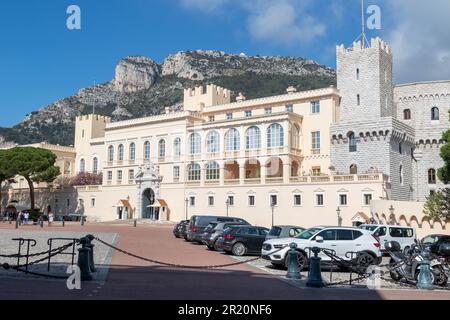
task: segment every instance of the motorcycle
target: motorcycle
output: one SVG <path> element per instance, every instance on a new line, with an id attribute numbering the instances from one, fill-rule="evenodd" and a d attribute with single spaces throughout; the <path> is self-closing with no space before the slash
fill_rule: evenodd
<path id="1" fill-rule="evenodd" d="M 399 281 L 403 279 L 409 282 L 417 283 L 420 273 L 421 263 L 424 259 L 424 253 L 426 249 L 422 248 L 420 244 L 416 241 L 406 253 L 401 251 L 400 243 L 392 241 L 385 244 L 386 250 L 391 257 L 390 262 L 388 267 L 391 278 L 395 281 Z M 430 268 L 433 284 L 439 286 L 447 286 L 448 277 L 444 269 L 444 266 L 438 257 L 431 255 L 430 260 Z"/>

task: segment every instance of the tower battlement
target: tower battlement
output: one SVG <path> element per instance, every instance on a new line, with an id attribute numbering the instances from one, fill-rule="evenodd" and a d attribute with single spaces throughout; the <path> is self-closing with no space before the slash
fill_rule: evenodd
<path id="1" fill-rule="evenodd" d="M 85 115 L 77 116 L 76 119 L 77 122 L 90 121 L 103 122 L 106 124 L 111 122 L 111 118 L 110 117 L 94 114 L 87 114 L 89 115 Z"/>
<path id="2" fill-rule="evenodd" d="M 377 38 L 372 38 L 370 42 L 370 47 L 365 47 L 363 46 L 361 41 L 357 41 L 353 43 L 353 44 L 350 48 L 346 48 L 343 44 L 337 46 L 337 53 L 339 54 L 343 54 L 347 53 L 361 51 L 359 52 L 369 49 L 378 49 L 390 55 L 392 54 L 392 51 L 389 45 L 379 37 L 375 37 Z"/>
<path id="3" fill-rule="evenodd" d="M 231 94 L 230 90 L 221 87 L 213 84 L 211 84 L 204 86 L 198 86 L 194 88 L 184 89 L 184 110 L 195 111 L 201 111 L 202 107 L 207 107 L 217 105 L 230 103 L 231 99 Z"/>

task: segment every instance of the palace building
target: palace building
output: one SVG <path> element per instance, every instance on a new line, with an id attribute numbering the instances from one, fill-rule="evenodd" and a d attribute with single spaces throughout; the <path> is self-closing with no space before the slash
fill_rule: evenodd
<path id="1" fill-rule="evenodd" d="M 426 219 L 421 212 L 423 202 L 430 193 L 443 187 L 436 177 L 436 171 L 444 165 L 439 156 L 443 132 L 449 128 L 450 81 L 407 84 L 395 86 L 393 82 L 393 57 L 390 47 L 377 37 L 367 47 L 358 41 L 350 48 L 337 46 L 337 86 L 301 92 L 290 86 L 283 95 L 247 100 L 242 93 L 232 102 L 230 90 L 213 85 L 184 90 L 183 109 L 175 111 L 168 107 L 163 115 L 117 122 L 99 115 L 87 115 L 76 118 L 75 157 L 75 172 L 103 173 L 103 185 L 77 187 L 78 210 L 94 221 L 110 221 L 120 219 L 148 219 L 177 221 L 196 214 L 205 214 L 239 216 L 257 225 L 294 224 L 306 227 L 317 225 L 350 225 L 373 221 L 403 223 L 422 227 Z M 394 205 L 416 211 L 403 214 L 393 212 Z"/>

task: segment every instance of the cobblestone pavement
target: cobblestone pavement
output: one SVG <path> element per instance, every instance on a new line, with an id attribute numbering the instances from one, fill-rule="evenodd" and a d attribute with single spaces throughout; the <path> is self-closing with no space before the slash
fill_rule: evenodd
<path id="1" fill-rule="evenodd" d="M 70 238 L 79 239 L 87 234 L 79 232 L 50 231 L 29 231 L 24 228 L 17 230 L 0 230 L 0 255 L 10 255 L 18 253 L 18 242 L 11 239 L 18 238 L 32 239 L 36 240 L 36 246 L 30 248 L 30 254 L 44 252 L 50 250 L 47 241 L 50 238 Z M 60 276 L 66 276 L 67 267 L 72 263 L 72 255 L 58 255 L 51 258 L 51 268 L 49 273 L 47 261 L 44 261 L 29 267 L 29 271 Z M 104 281 L 106 278 L 110 262 L 113 254 L 112 250 L 104 246 L 97 246 L 94 248 L 95 256 L 95 261 L 98 271 L 95 275 L 95 281 Z M 14 270 L 6 270 L 0 266 L 0 277 L 34 277 L 18 271 Z M 94 236 L 100 237 L 111 243 L 117 242 L 117 233 L 93 233 Z M 7 263 L 13 266 L 17 266 L 17 258 L 4 258 L 0 257 L 0 265 Z M 71 242 L 64 240 L 57 240 L 52 243 L 52 248 L 58 248 Z M 48 256 L 48 253 L 37 257 L 30 258 L 29 263 Z M 27 246 L 25 243 L 22 247 L 21 255 L 26 254 Z M 75 252 L 76 253 L 74 262 L 77 263 L 78 251 L 79 246 L 77 246 Z M 66 253 L 72 253 L 72 246 L 63 252 Z M 21 265 L 26 263 L 26 258 L 20 260 Z"/>

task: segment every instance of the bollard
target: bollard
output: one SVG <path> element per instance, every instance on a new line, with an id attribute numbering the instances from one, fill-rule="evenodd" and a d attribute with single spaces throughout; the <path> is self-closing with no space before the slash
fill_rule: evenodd
<path id="1" fill-rule="evenodd" d="M 324 287 L 324 284 L 321 273 L 321 258 L 317 256 L 321 251 L 319 247 L 315 247 L 311 249 L 315 256 L 311 258 L 310 267 L 310 271 L 307 283 L 307 287 L 320 288 Z"/>
<path id="2" fill-rule="evenodd" d="M 296 251 L 297 247 L 297 243 L 291 243 L 290 245 L 290 249 L 288 253 L 289 255 L 289 259 L 288 272 L 286 276 L 287 278 L 292 279 L 301 279 L 301 277 L 298 265 L 298 252 Z"/>
<path id="3" fill-rule="evenodd" d="M 42 229 L 44 225 L 44 221 L 42 217 L 40 219 L 40 226 Z"/>
<path id="4" fill-rule="evenodd" d="M 17 218 L 16 221 L 15 225 L 15 229 L 18 229 L 19 227 L 19 218 Z"/>
<path id="5" fill-rule="evenodd" d="M 65 219 L 63 216 L 62 223 L 62 227 L 65 227 Z"/>
<path id="6" fill-rule="evenodd" d="M 134 226 L 136 229 L 137 225 L 137 220 L 135 218 L 134 222 Z"/>
<path id="7" fill-rule="evenodd" d="M 84 220 L 84 216 L 81 216 L 81 226 L 84 226 L 85 221 Z"/>
<path id="8" fill-rule="evenodd" d="M 89 259 L 90 271 L 93 273 L 97 272 L 97 269 L 95 268 L 94 255 L 94 249 L 95 245 L 91 242 L 96 238 L 92 235 L 88 235 L 85 237 L 89 240 L 87 244 L 86 243 L 86 247 L 90 249 L 89 255 Z"/>
<path id="9" fill-rule="evenodd" d="M 433 290 L 433 278 L 431 273 L 430 262 L 429 257 L 430 259 L 430 253 L 429 249 L 427 249 L 423 251 L 422 256 L 423 259 L 420 264 L 420 272 L 418 278 L 417 287 L 418 289 L 427 290 Z"/>
<path id="10" fill-rule="evenodd" d="M 90 249 L 85 246 L 88 244 L 89 240 L 86 238 L 80 238 L 80 243 L 83 247 L 78 249 L 79 254 L 78 255 L 78 260 L 77 264 L 81 272 L 81 280 L 84 281 L 91 281 L 93 280 L 92 275 L 90 269 L 89 257 L 89 253 Z"/>

